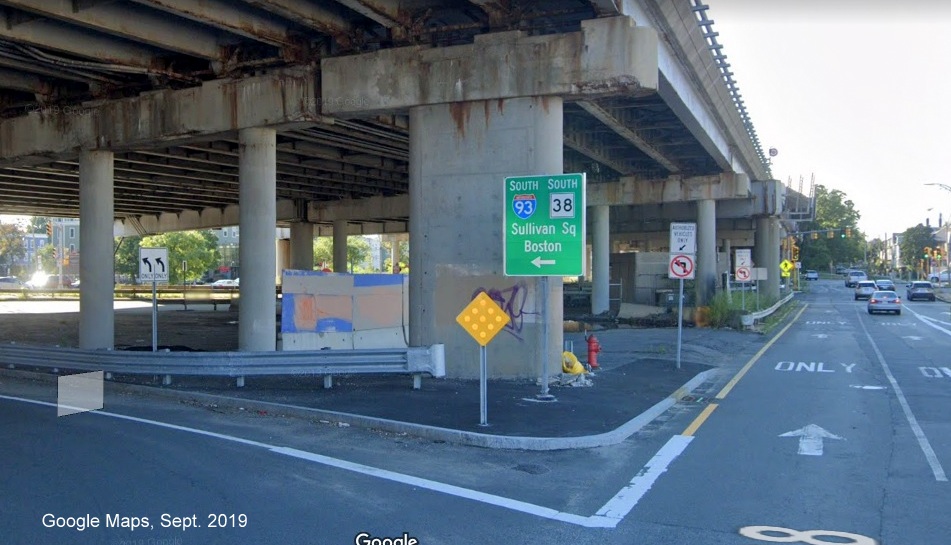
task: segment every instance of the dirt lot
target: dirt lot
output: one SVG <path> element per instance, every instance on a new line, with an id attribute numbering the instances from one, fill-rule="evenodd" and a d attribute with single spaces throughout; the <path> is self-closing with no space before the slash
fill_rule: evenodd
<path id="1" fill-rule="evenodd" d="M 0 301 L 0 342 L 69 347 L 78 347 L 79 323 L 78 301 Z M 236 350 L 238 343 L 238 312 L 220 309 L 215 311 L 209 306 L 201 306 L 199 310 L 183 310 L 181 305 L 171 305 L 162 308 L 158 315 L 158 345 L 163 346 L 183 346 L 198 350 L 221 351 Z M 138 347 L 151 347 L 152 337 L 152 323 L 151 306 L 140 303 L 130 308 L 120 308 L 115 311 L 115 348 Z"/>

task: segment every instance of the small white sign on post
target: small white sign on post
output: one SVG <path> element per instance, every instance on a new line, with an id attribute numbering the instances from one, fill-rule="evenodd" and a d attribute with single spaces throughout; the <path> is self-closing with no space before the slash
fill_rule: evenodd
<path id="1" fill-rule="evenodd" d="M 741 268 L 752 268 L 751 249 L 735 249 L 735 271 Z"/>
<path id="2" fill-rule="evenodd" d="M 691 255 L 696 254 L 696 243 L 697 223 L 670 223 L 670 254 L 686 254 Z"/>
<path id="3" fill-rule="evenodd" d="M 168 253 L 167 248 L 140 248 L 139 253 L 139 280 L 146 282 L 167 282 L 169 279 L 169 270 Z"/>

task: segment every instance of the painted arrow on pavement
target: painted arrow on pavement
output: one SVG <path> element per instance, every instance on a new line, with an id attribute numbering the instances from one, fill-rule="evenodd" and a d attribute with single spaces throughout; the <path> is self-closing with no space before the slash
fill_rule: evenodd
<path id="1" fill-rule="evenodd" d="M 543 259 L 539 256 L 530 262 L 534 265 L 539 268 L 543 265 L 555 265 L 557 261 L 553 260 L 549 260 Z"/>
<path id="2" fill-rule="evenodd" d="M 823 443 L 826 438 L 831 439 L 844 440 L 843 438 L 827 431 L 821 427 L 813 424 L 809 424 L 801 429 L 784 433 L 778 437 L 799 437 L 799 441 L 798 454 L 810 456 L 821 456 L 823 453 Z"/>

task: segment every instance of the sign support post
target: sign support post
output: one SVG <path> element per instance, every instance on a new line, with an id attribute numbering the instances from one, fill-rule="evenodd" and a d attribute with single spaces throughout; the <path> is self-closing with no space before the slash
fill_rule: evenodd
<path id="1" fill-rule="evenodd" d="M 541 294 L 542 331 L 541 374 L 542 388 L 536 399 L 553 402 L 554 396 L 549 393 L 549 365 L 550 325 L 548 321 L 550 310 L 550 276 L 580 276 L 584 274 L 585 244 L 586 179 L 584 173 L 505 177 L 504 182 L 503 239 L 503 275 L 508 276 L 539 276 L 538 290 Z"/>
<path id="2" fill-rule="evenodd" d="M 157 331 L 157 318 L 158 314 L 157 309 L 157 283 L 153 277 L 152 286 L 152 351 L 157 352 L 157 340 L 158 336 Z"/>
<path id="3" fill-rule="evenodd" d="M 684 286 L 684 279 L 695 279 L 695 266 L 697 223 L 670 223 L 669 259 L 668 272 L 669 278 L 679 280 L 678 323 L 676 369 L 681 369 L 682 332 L 683 328 Z"/>
<path id="4" fill-rule="evenodd" d="M 460 313 L 456 318 L 456 322 L 467 331 L 480 346 L 480 426 L 488 426 L 487 417 L 487 363 L 486 346 L 510 321 L 509 317 L 488 294 L 483 291 L 476 296 Z"/>
<path id="5" fill-rule="evenodd" d="M 676 368 L 681 369 L 681 350 L 682 346 L 683 316 L 684 283 L 683 278 L 679 280 L 679 297 L 678 320 L 677 352 L 676 359 Z"/>
<path id="6" fill-rule="evenodd" d="M 169 275 L 167 266 L 168 260 L 167 248 L 139 248 L 139 280 L 152 281 L 152 351 L 157 352 L 157 340 L 158 336 L 157 329 L 157 281 L 168 281 Z"/>

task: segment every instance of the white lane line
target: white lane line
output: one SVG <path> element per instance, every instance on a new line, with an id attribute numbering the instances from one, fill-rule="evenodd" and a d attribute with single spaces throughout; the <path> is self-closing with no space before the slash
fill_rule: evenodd
<path id="1" fill-rule="evenodd" d="M 943 324 L 951 327 L 951 322 L 946 322 L 920 314 L 917 312 L 906 306 L 905 308 L 913 314 L 922 322 L 927 325 L 947 335 L 951 336 L 951 331 L 944 328 L 936 324 Z"/>
<path id="2" fill-rule="evenodd" d="M 858 310 L 856 310 L 858 321 L 873 349 L 897 397 L 912 430 L 932 470 L 936 480 L 946 482 L 948 479 L 940 462 L 928 439 L 913 413 L 901 388 L 894 377 L 881 352 L 865 325 Z"/>
<path id="3" fill-rule="evenodd" d="M 548 519 L 591 528 L 614 528 L 621 522 L 676 457 L 682 453 L 693 438 L 678 435 L 671 438 L 626 487 L 621 490 L 593 516 L 581 516 L 517 500 L 348 461 L 287 447 L 283 447 L 220 433 L 100 410 L 85 413 L 150 425 L 265 449 L 271 452 L 356 473 L 426 489 Z M 0 399 L 56 408 L 54 403 L 4 395 L 0 394 Z"/>
<path id="4" fill-rule="evenodd" d="M 620 522 L 634 507 L 653 485 L 659 476 L 666 471 L 671 462 L 683 452 L 692 440 L 694 436 L 675 435 L 667 442 L 632 480 L 597 512 L 596 516 L 606 517 Z"/>

